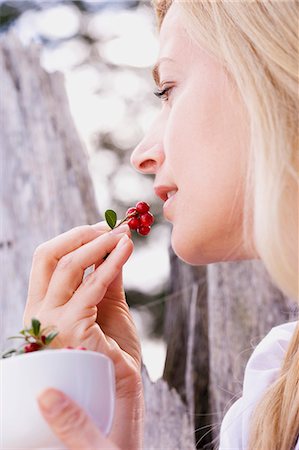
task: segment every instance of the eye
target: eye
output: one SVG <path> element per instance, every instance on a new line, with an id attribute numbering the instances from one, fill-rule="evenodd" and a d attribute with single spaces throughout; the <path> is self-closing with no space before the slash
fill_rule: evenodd
<path id="1" fill-rule="evenodd" d="M 154 95 L 161 99 L 163 101 L 168 101 L 169 95 L 169 93 L 172 88 L 173 87 L 169 86 L 161 90 L 158 90 L 154 92 Z"/>

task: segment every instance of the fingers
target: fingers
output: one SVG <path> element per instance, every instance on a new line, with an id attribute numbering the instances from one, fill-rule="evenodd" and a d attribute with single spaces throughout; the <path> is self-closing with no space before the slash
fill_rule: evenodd
<path id="1" fill-rule="evenodd" d="M 103 221 L 91 226 L 87 225 L 79 226 L 57 236 L 52 239 L 45 242 L 38 246 L 35 251 L 33 257 L 31 270 L 29 278 L 28 299 L 30 306 L 41 301 L 47 292 L 49 282 L 52 276 L 54 270 L 59 260 L 65 255 L 71 252 L 106 232 L 110 230 L 110 228 L 106 222 Z"/>
<path id="2" fill-rule="evenodd" d="M 49 388 L 40 393 L 37 400 L 40 409 L 43 416 L 55 434 L 69 450 L 79 449 L 100 450 L 119 450 L 119 448 L 107 438 L 103 434 L 92 420 L 83 409 L 79 407 L 77 403 L 57 389 Z M 60 399 L 63 403 L 59 402 Z"/>
<path id="3" fill-rule="evenodd" d="M 133 252 L 134 245 L 130 238 L 125 234 L 119 241 L 115 248 L 112 250 L 107 258 L 94 272 L 87 276 L 67 304 L 69 308 L 74 308 L 74 305 L 78 305 L 80 308 L 96 306 L 100 303 L 110 285 L 119 275 L 123 266 Z"/>
<path id="4" fill-rule="evenodd" d="M 68 302 L 82 282 L 84 272 L 86 268 L 98 262 L 103 263 L 104 259 L 115 247 L 121 238 L 125 231 L 129 232 L 129 227 L 126 225 L 123 226 L 108 233 L 105 233 L 72 252 L 69 253 L 60 259 L 54 271 L 48 287 L 44 302 L 50 301 L 52 306 L 60 306 Z M 121 231 L 117 235 L 115 231 Z M 84 281 L 89 277 L 87 276 Z"/>

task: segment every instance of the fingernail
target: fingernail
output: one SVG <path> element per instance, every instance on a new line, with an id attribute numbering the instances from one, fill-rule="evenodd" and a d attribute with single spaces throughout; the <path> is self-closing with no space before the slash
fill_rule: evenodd
<path id="1" fill-rule="evenodd" d="M 46 391 L 39 395 L 38 399 L 41 406 L 46 413 L 52 415 L 58 414 L 68 403 L 68 401 L 63 394 L 52 389 L 50 389 Z"/>
<path id="2" fill-rule="evenodd" d="M 93 225 L 91 225 L 92 228 L 96 230 L 105 230 L 107 229 L 108 231 L 109 227 L 108 224 L 102 221 L 102 222 L 97 223 Z"/>
<path id="3" fill-rule="evenodd" d="M 130 230 L 128 225 L 127 224 L 123 224 L 125 225 L 122 225 L 118 227 L 113 229 L 110 233 L 113 234 L 126 233 Z"/>

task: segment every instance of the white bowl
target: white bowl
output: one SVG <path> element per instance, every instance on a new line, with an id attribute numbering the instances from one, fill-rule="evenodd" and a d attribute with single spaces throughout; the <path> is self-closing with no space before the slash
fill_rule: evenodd
<path id="1" fill-rule="evenodd" d="M 0 416 L 1 420 L 0 433 L 0 448 L 4 450 L 11 449 L 17 450 L 30 449 L 56 449 L 65 450 L 66 448 L 54 434 L 40 412 L 37 401 L 38 394 L 46 388 L 53 387 L 62 391 L 84 408 L 102 432 L 107 435 L 111 428 L 114 416 L 115 402 L 115 375 L 113 361 L 105 355 L 94 351 L 70 349 L 47 349 L 0 359 Z"/>

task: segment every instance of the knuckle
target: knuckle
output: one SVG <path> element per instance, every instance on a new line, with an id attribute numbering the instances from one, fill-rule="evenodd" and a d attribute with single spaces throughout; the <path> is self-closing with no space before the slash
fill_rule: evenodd
<path id="1" fill-rule="evenodd" d="M 71 408 L 73 409 L 67 411 L 57 425 L 57 429 L 62 437 L 66 436 L 65 437 L 69 436 L 69 434 L 74 432 L 75 429 L 81 430 L 85 427 L 87 422 L 87 418 L 86 416 L 82 410 L 77 408 Z"/>
<path id="2" fill-rule="evenodd" d="M 72 231 L 75 236 L 81 241 L 81 244 L 89 238 L 90 234 L 90 226 L 88 225 L 81 225 L 83 226 L 78 226 L 73 228 Z"/>
<path id="3" fill-rule="evenodd" d="M 45 255 L 47 251 L 47 247 L 48 247 L 46 243 L 43 243 L 39 245 L 35 248 L 33 255 L 33 259 L 39 259 Z"/>
<path id="4" fill-rule="evenodd" d="M 122 262 L 118 260 L 115 263 L 113 272 L 117 273 L 121 270 L 123 266 L 123 262 Z"/>
<path id="5" fill-rule="evenodd" d="M 73 255 L 71 254 L 67 254 L 60 258 L 60 259 L 57 264 L 57 269 L 60 270 L 64 270 L 69 267 L 72 263 L 74 259 Z"/>
<path id="6" fill-rule="evenodd" d="M 94 287 L 99 288 L 102 290 L 107 290 L 109 285 L 108 280 L 107 282 L 106 277 L 100 278 L 96 271 L 84 278 L 82 285 L 83 284 L 89 287 Z"/>

